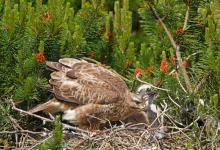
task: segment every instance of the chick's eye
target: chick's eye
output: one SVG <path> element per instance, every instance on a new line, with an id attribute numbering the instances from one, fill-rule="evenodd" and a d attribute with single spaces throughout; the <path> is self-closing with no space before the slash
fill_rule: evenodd
<path id="1" fill-rule="evenodd" d="M 147 87 L 146 92 L 150 92 L 151 90 L 152 89 L 148 88 Z"/>

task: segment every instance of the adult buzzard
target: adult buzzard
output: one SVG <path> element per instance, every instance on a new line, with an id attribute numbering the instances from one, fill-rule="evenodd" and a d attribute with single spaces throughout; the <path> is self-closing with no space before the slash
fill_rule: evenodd
<path id="1" fill-rule="evenodd" d="M 28 111 L 34 113 L 40 111 L 46 111 L 51 113 L 58 112 L 63 112 L 62 119 L 67 121 L 82 128 L 93 129 L 99 129 L 109 121 L 113 121 L 124 120 L 129 117 L 139 112 L 143 112 L 146 103 L 142 100 L 146 98 L 143 93 L 138 95 L 130 92 L 126 84 L 117 73 L 115 73 L 99 65 L 82 60 L 75 59 L 71 58 L 64 58 L 59 60 L 59 62 L 47 62 L 46 64 L 49 69 L 53 71 L 51 74 L 51 78 L 48 83 L 51 85 L 52 91 L 54 94 L 54 98 L 45 103 L 39 105 Z"/>

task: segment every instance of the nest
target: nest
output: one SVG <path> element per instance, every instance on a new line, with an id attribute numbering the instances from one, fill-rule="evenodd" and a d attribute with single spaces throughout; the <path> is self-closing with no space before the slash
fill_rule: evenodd
<path id="1" fill-rule="evenodd" d="M 124 125 L 119 126 L 115 126 L 111 128 L 100 131 L 92 132 L 80 130 L 70 130 L 64 129 L 63 132 L 64 138 L 62 143 L 65 149 L 82 150 L 94 149 L 95 150 L 149 150 L 172 149 L 180 149 L 184 147 L 183 142 L 186 138 L 182 134 L 178 133 L 172 136 L 167 133 L 164 138 L 160 139 L 156 138 L 155 134 L 159 129 L 148 129 L 140 128 L 135 125 L 128 126 Z M 13 135 L 20 137 L 9 143 L 2 143 L 1 149 L 38 149 L 38 147 L 52 137 L 52 132 L 33 132 L 29 130 L 22 130 L 16 133 L 14 131 Z M 14 146 L 8 146 L 12 144 Z M 11 132 L 7 134 L 12 134 Z"/>
<path id="2" fill-rule="evenodd" d="M 112 149 L 119 150 L 131 150 L 154 149 L 158 149 L 159 145 L 159 141 L 157 139 L 153 138 L 152 134 L 147 131 L 149 130 L 145 130 L 133 127 L 131 128 L 120 126 L 118 126 L 111 129 L 103 130 L 105 131 L 100 131 L 100 133 L 96 133 L 92 135 L 88 136 L 89 135 L 79 136 L 80 135 L 76 136 L 69 135 L 71 136 L 65 138 L 68 140 L 67 145 L 68 145 L 73 149 L 79 149 L 81 150 L 93 148 L 97 150 L 114 150 Z"/>
<path id="3" fill-rule="evenodd" d="M 62 123 L 63 133 L 63 139 L 61 144 L 63 145 L 63 149 L 84 150 L 90 149 L 91 150 L 148 150 L 183 149 L 190 149 L 186 147 L 189 147 L 195 149 L 216 149 L 220 148 L 220 144 L 215 145 L 218 141 L 218 137 L 212 141 L 211 141 L 204 135 L 204 131 L 200 133 L 200 137 L 194 137 L 200 142 L 194 143 L 192 141 L 193 134 L 194 132 L 192 127 L 201 117 L 196 118 L 192 123 L 187 126 L 183 127 L 178 127 L 177 124 L 181 124 L 175 120 L 167 113 L 167 109 L 164 109 L 162 113 L 158 117 L 162 116 L 166 116 L 168 120 L 166 124 L 160 123 L 156 128 L 152 124 L 147 126 L 144 124 L 126 124 L 114 125 L 110 124 L 109 128 L 99 131 L 89 131 L 80 129 L 77 127 Z M 23 150 L 30 149 L 38 149 L 40 145 L 44 143 L 53 137 L 53 132 L 51 127 L 45 128 L 45 124 L 40 129 L 36 130 L 34 128 L 38 126 L 37 124 L 33 125 L 27 126 L 24 121 L 18 120 L 9 115 L 9 119 L 14 129 L 11 131 L 0 131 L 0 148 L 5 150 L 10 149 L 18 149 Z M 33 119 L 33 117 L 41 120 L 45 123 L 52 123 L 54 122 L 53 118 L 47 118 L 34 114 L 32 114 L 24 110 L 17 108 L 12 101 L 12 109 L 17 112 L 28 115 Z M 27 127 L 23 130 L 22 126 Z"/>

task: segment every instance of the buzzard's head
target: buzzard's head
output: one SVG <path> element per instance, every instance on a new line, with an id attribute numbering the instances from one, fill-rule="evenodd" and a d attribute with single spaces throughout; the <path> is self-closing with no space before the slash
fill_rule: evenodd
<path id="1" fill-rule="evenodd" d="M 146 103 L 147 102 L 148 104 L 152 104 L 154 99 L 159 95 L 154 91 L 150 85 L 144 84 L 140 86 L 139 86 L 136 91 L 137 98 L 141 101 Z"/>
<path id="2" fill-rule="evenodd" d="M 133 93 L 132 95 L 132 99 L 133 100 L 129 101 L 129 105 L 132 110 L 135 111 L 143 111 L 145 108 L 145 104 L 142 100 L 141 102 L 141 99 L 139 99 L 138 95 L 137 95 Z"/>

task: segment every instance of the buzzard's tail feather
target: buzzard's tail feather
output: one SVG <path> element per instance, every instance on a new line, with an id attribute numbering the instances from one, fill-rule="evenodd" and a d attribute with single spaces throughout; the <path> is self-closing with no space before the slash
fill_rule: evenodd
<path id="1" fill-rule="evenodd" d="M 61 64 L 57 62 L 54 62 L 48 61 L 47 60 L 46 65 L 49 70 L 56 71 L 58 71 L 62 69 L 62 64 Z"/>
<path id="2" fill-rule="evenodd" d="M 59 59 L 59 63 L 60 63 L 71 68 L 71 67 L 77 63 L 82 63 L 82 62 L 86 63 L 86 61 L 82 60 L 80 60 L 72 58 L 61 58 L 63 59 Z"/>
<path id="3" fill-rule="evenodd" d="M 55 107 L 60 105 L 60 102 L 54 98 L 45 103 L 41 104 L 38 105 L 34 107 L 29 110 L 28 111 L 28 112 L 33 113 L 35 113 L 41 111 L 46 111 L 52 113 L 58 112 L 58 109 L 55 109 L 57 108 Z"/>
<path id="4" fill-rule="evenodd" d="M 70 70 L 70 68 L 69 67 L 57 62 L 55 62 L 47 61 L 46 63 L 47 69 L 51 70 L 52 71 L 59 71 L 66 72 Z"/>

